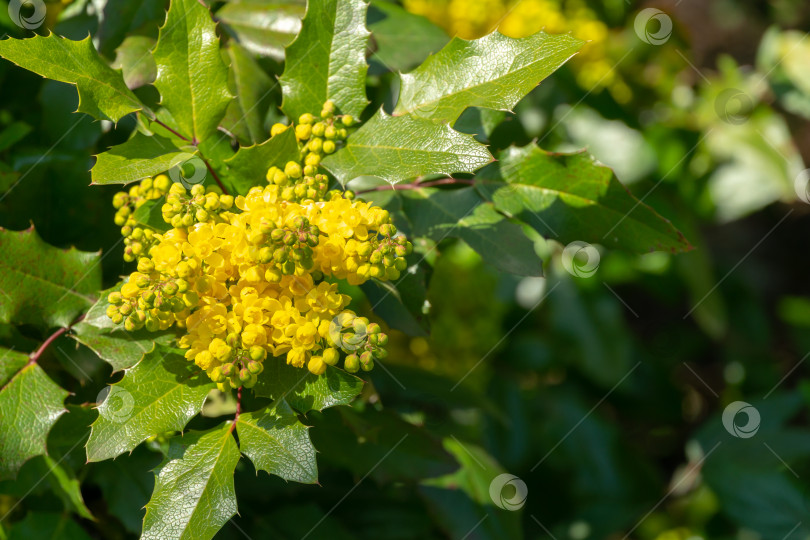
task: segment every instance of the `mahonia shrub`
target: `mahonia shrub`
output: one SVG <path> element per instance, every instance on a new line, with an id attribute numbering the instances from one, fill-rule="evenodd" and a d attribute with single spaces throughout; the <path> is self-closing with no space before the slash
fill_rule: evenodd
<path id="1" fill-rule="evenodd" d="M 161 174 L 115 195 L 116 220 L 126 241 L 125 259 L 137 261 L 137 267 L 120 290 L 108 294 L 107 316 L 130 332 L 145 328 L 153 333 L 176 325 L 186 331 L 178 341 L 187 358 L 203 369 L 222 391 L 255 385 L 267 356 L 285 357 L 288 364 L 321 376 L 329 365 L 337 365 L 342 350 L 346 355 L 343 366 L 347 372 L 372 369 L 375 358 L 385 358 L 387 337 L 377 324 L 346 309 L 351 297 L 339 293 L 334 278 L 357 286 L 371 278 L 396 281 L 407 266 L 406 257 L 414 248 L 404 235 L 398 235 L 388 211 L 355 198 L 351 191 L 327 190 L 329 179 L 317 170 L 322 156 L 334 153 L 354 122 L 350 115 L 334 115 L 334 102 L 326 101 L 318 119 L 309 113 L 302 114 L 294 130 L 302 158 L 267 170 L 267 187 L 253 186 L 246 195 L 224 195 L 218 186 L 193 185 L 190 190 Z M 161 234 L 139 226 L 133 215 L 147 200 L 165 199 L 160 209 L 163 220 L 173 228 Z M 292 128 L 276 123 L 270 132 L 274 137 Z"/>
<path id="2" fill-rule="evenodd" d="M 494 156 L 484 142 L 500 117 L 581 49 L 583 42 L 571 35 L 538 33 L 515 39 L 496 32 L 471 41 L 456 37 L 399 79 L 399 94 L 392 108 L 369 102 L 366 92 L 370 34 L 365 24 L 368 6 L 363 0 L 311 0 L 295 38 L 260 52 L 282 61 L 280 113 L 265 103 L 275 86 L 232 27 L 223 40 L 207 6 L 196 0 L 172 0 L 154 43 L 139 60 L 121 60 L 122 70 L 113 69 L 88 38 L 78 42 L 52 34 L 0 41 L 0 56 L 45 77 L 76 86 L 80 112 L 116 126 L 125 117 L 133 128 L 125 142 L 97 155 L 90 174 L 93 185 L 127 185 L 113 199 L 128 275 L 103 292 L 99 253 L 59 250 L 44 243 L 34 231 L 0 231 L 0 289 L 9 293 L 0 307 L 0 324 L 25 325 L 53 333 L 32 354 L 0 348 L 0 480 L 13 479 L 30 458 L 47 455 L 46 440 L 57 419 L 65 414 L 91 427 L 84 446 L 88 463 L 112 459 L 147 443 L 164 454 L 142 522 L 142 538 L 210 538 L 238 512 L 232 476 L 243 454 L 259 470 L 301 483 L 318 483 L 317 455 L 305 423 L 307 412 L 348 405 L 360 395 L 369 370 L 386 359 L 391 328 L 421 337 L 429 332 L 429 303 L 424 295 L 431 262 L 445 239 L 460 239 L 497 270 L 523 276 L 543 276 L 543 261 L 535 248 L 542 236 L 564 243 L 591 242 L 636 253 L 689 250 L 691 246 L 673 226 L 623 188 L 612 172 L 584 153 L 548 153 L 535 144 L 501 149 Z M 93 407 L 73 402 L 37 362 L 61 334 L 68 334 L 123 375 L 104 389 Z M 456 128 L 461 114 L 472 107 L 482 120 L 474 135 Z M 209 401 L 225 396 L 226 409 L 188 428 Z M 75 492 L 69 509 L 93 517 Z M 376 59 L 408 62 L 379 49 Z M 431 437 L 422 433 L 419 445 L 432 449 Z"/>

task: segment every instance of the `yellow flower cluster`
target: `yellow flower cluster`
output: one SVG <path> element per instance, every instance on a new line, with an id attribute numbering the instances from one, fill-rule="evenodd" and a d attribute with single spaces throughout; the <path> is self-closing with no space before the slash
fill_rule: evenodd
<path id="1" fill-rule="evenodd" d="M 613 69 L 607 50 L 609 34 L 607 27 L 586 4 L 584 0 L 404 0 L 405 7 L 413 13 L 423 15 L 452 35 L 467 39 L 475 39 L 490 33 L 496 29 L 506 36 L 517 38 L 528 36 L 542 30 L 552 34 L 570 32 L 587 43 L 573 61 L 578 64 L 576 76 L 578 84 L 586 89 L 608 88 L 617 101 L 626 102 L 631 98 L 630 90 Z"/>
<path id="2" fill-rule="evenodd" d="M 122 227 L 121 232 L 125 242 L 124 258 L 125 262 L 133 262 L 138 257 L 147 253 L 155 241 L 152 230 L 138 226 L 135 217 L 135 212 L 145 203 L 150 200 L 157 200 L 167 193 L 171 185 L 171 180 L 165 175 L 158 175 L 154 179 L 150 178 L 145 179 L 139 184 L 132 187 L 126 192 L 118 192 L 113 199 L 113 205 L 117 211 L 114 219 L 116 224 Z"/>
<path id="3" fill-rule="evenodd" d="M 268 186 L 254 187 L 244 196 L 223 195 L 220 190 L 196 185 L 189 192 L 180 184 L 165 186 L 162 177 L 144 180 L 137 188 L 132 188 L 120 208 L 144 203 L 132 197 L 154 198 L 149 190 L 158 184 L 166 199 L 161 209 L 165 221 L 173 227 L 163 234 L 151 231 L 152 245 L 139 255 L 137 271 L 132 273 L 120 291 L 109 294 L 108 317 L 128 330 L 163 330 L 175 325 L 187 331 L 178 341 L 187 358 L 203 368 L 222 390 L 255 385 L 267 356 L 286 356 L 287 363 L 319 375 L 340 360 L 340 351 L 346 353 L 343 368 L 351 372 L 372 369 L 375 360 L 386 356 L 387 337 L 376 324 L 346 309 L 351 299 L 338 291 L 338 278 L 357 286 L 372 277 L 383 280 L 398 278 L 407 265 L 405 258 L 413 247 L 396 229 L 387 211 L 339 190 L 297 189 L 309 180 L 327 181 L 314 167 L 306 171 L 314 176 L 303 176 L 301 164 L 297 170 L 287 163 L 287 181 L 275 182 L 279 168 L 270 168 Z M 313 154 L 312 136 L 303 138 L 302 159 Z"/>

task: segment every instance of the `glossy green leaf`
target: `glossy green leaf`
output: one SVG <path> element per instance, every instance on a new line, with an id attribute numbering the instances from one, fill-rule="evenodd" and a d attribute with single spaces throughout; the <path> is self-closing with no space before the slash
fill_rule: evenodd
<path id="1" fill-rule="evenodd" d="M 287 49 L 285 70 L 280 80 L 283 92 L 282 110 L 292 120 L 297 122 L 299 116 L 305 113 L 319 114 L 325 101 L 332 100 L 340 112 L 359 117 L 368 102 L 365 91 L 365 80 L 367 69 L 365 57 L 369 34 L 365 27 L 367 4 L 364 0 L 318 0 L 309 2 L 301 31 Z"/>
<path id="2" fill-rule="evenodd" d="M 74 41 L 52 34 L 46 37 L 38 36 L 23 40 L 19 40 L 10 38 L 0 41 L 0 56 L 46 78 L 69 83 L 76 85 L 79 93 L 79 101 L 78 112 L 84 112 L 98 119 L 108 119 L 116 122 L 125 115 L 143 109 L 143 106 L 135 95 L 126 87 L 121 73 L 108 66 L 97 53 L 89 36 L 82 41 Z"/>
<path id="3" fill-rule="evenodd" d="M 200 411 L 207 395 L 214 385 L 205 373 L 183 357 L 178 350 L 157 344 L 154 350 L 144 356 L 142 360 L 132 368 L 126 370 L 121 381 L 112 385 L 104 401 L 98 406 L 99 416 L 93 424 L 86 448 L 89 461 L 99 461 L 115 457 L 134 448 L 149 437 L 167 431 L 181 431 L 188 421 Z"/>
<path id="4" fill-rule="evenodd" d="M 271 93 L 276 84 L 263 70 L 255 60 L 241 47 L 237 44 L 231 43 L 226 51 L 230 60 L 229 79 L 229 84 L 236 98 L 229 106 L 222 124 L 225 129 L 238 137 L 240 142 L 246 144 L 255 144 L 265 141 L 269 135 L 269 131 L 265 127 L 264 121 L 273 100 Z"/>
<path id="5" fill-rule="evenodd" d="M 495 32 L 480 39 L 471 41 L 455 38 L 438 53 L 430 57 L 419 67 L 409 74 L 403 74 L 400 96 L 394 115 L 410 114 L 445 122 L 454 122 L 466 108 L 473 106 L 494 109 L 511 109 L 541 81 L 560 67 L 581 48 L 584 42 L 566 34 L 552 35 L 542 32 L 516 40 Z"/>
<path id="6" fill-rule="evenodd" d="M 91 171 L 92 184 L 127 184 L 168 171 L 172 168 L 189 160 L 196 154 L 196 150 L 192 148 L 183 149 L 179 147 L 170 139 L 156 134 L 149 136 L 136 132 L 130 140 L 96 156 L 97 160 Z"/>
<path id="7" fill-rule="evenodd" d="M 297 368 L 289 365 L 281 358 L 268 358 L 264 363 L 264 371 L 259 376 L 254 392 L 257 396 L 270 398 L 276 400 L 284 399 L 295 409 L 302 412 L 317 410 L 350 403 L 361 391 L 363 384 L 362 380 L 340 369 L 329 366 L 324 374 L 318 376 L 311 373 L 305 368 Z"/>
<path id="8" fill-rule="evenodd" d="M 236 188 L 238 193 L 246 194 L 249 189 L 254 186 L 267 184 L 266 177 L 267 170 L 273 166 L 283 167 L 289 161 L 298 161 L 300 157 L 298 145 L 293 129 L 289 129 L 265 141 L 261 144 L 240 148 L 235 155 L 225 161 L 229 168 L 229 182 Z"/>
<path id="9" fill-rule="evenodd" d="M 208 9 L 196 0 L 172 0 L 165 23 L 161 28 L 157 44 L 152 54 L 157 66 L 157 75 L 154 85 L 161 94 L 161 105 L 171 113 L 182 135 L 193 141 L 200 141 L 216 135 L 216 130 L 232 98 L 227 85 L 228 71 L 221 55 L 215 24 Z"/>
<path id="10" fill-rule="evenodd" d="M 528 238 L 519 225 L 511 222 L 495 210 L 492 204 L 485 203 L 472 187 L 455 190 L 440 190 L 433 187 L 402 191 L 402 208 L 412 225 L 412 231 L 415 236 L 426 236 L 438 242 L 445 238 L 459 238 L 482 256 L 484 260 L 500 270 L 524 276 L 542 276 L 542 261 L 534 251 L 533 242 Z"/>
<path id="11" fill-rule="evenodd" d="M 307 427 L 300 422 L 292 409 L 284 399 L 280 399 L 270 406 L 252 413 L 242 413 L 236 423 L 236 427 L 240 443 L 240 449 L 254 464 L 255 468 L 279 476 L 285 480 L 306 483 L 317 483 L 318 476 L 315 450 L 310 440 Z"/>
<path id="12" fill-rule="evenodd" d="M 120 291 L 123 282 L 100 293 L 99 299 L 90 309 L 83 320 L 72 327 L 71 337 L 92 350 L 103 360 L 110 364 L 114 371 L 130 368 L 139 362 L 145 353 L 151 352 L 156 344 L 169 345 L 174 339 L 174 334 L 170 332 L 156 333 L 143 330 L 129 332 L 124 329 L 122 324 L 116 325 L 106 314 L 106 309 L 110 305 L 107 299 L 110 292 Z"/>
<path id="13" fill-rule="evenodd" d="M 280 61 L 284 60 L 284 48 L 290 44 L 301 29 L 301 22 L 306 6 L 306 0 L 236 0 L 227 2 L 216 14 L 218 19 L 223 23 L 224 27 L 242 46 L 253 54 L 270 57 Z"/>
<path id="14" fill-rule="evenodd" d="M 0 388 L 0 463 L 0 480 L 14 478 L 22 465 L 31 457 L 46 454 L 46 444 L 48 432 L 60 416 L 67 411 L 62 404 L 68 393 L 53 382 L 38 364 L 32 363 L 24 366 Z"/>
<path id="15" fill-rule="evenodd" d="M 0 347 L 0 387 L 4 386 L 13 377 L 27 364 L 30 359 L 29 355 L 16 350 Z"/>
<path id="16" fill-rule="evenodd" d="M 101 279 L 100 253 L 79 252 L 74 248 L 63 250 L 50 246 L 43 241 L 33 227 L 23 231 L 17 232 L 0 229 L 0 323 L 31 324 L 43 327 L 67 326 L 83 311 L 90 307 L 95 301 L 94 295 L 100 289 Z"/>
<path id="17" fill-rule="evenodd" d="M 521 219 L 545 236 L 567 243 L 575 240 L 601 244 L 613 248 L 620 248 L 639 253 L 661 250 L 674 252 L 691 250 L 691 245 L 672 224 L 633 196 L 618 180 L 611 169 L 599 164 L 585 152 L 569 154 L 548 153 L 533 145 L 528 147 L 507 149 L 500 156 L 500 171 L 486 170 L 476 184 L 480 192 L 493 203 L 498 210 Z"/>
<path id="18" fill-rule="evenodd" d="M 143 526 L 142 540 L 163 540 L 167 539 L 210 540 L 226 522 L 236 514 L 237 508 L 233 477 L 240 453 L 227 422 L 207 432 L 191 432 L 172 439 L 167 458 L 157 469 L 154 492 L 147 506 Z"/>
<path id="19" fill-rule="evenodd" d="M 462 134 L 445 125 L 409 115 L 399 116 L 389 116 L 382 110 L 348 138 L 346 146 L 324 160 L 322 164 L 344 184 L 359 176 L 376 176 L 392 184 L 421 176 L 437 174 L 471 173 L 491 162 L 493 158 L 485 146 L 474 140 L 472 136 Z"/>

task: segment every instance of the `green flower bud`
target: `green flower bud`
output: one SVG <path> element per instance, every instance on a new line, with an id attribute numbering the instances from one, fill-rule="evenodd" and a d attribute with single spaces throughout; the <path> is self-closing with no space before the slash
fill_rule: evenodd
<path id="1" fill-rule="evenodd" d="M 344 368 L 346 372 L 352 373 L 356 373 L 360 367 L 360 363 L 356 354 L 350 354 L 345 357 L 344 363 Z"/>
<path id="2" fill-rule="evenodd" d="M 256 375 L 260 374 L 263 370 L 263 366 L 262 362 L 254 360 L 248 361 L 247 368 L 251 374 Z"/>

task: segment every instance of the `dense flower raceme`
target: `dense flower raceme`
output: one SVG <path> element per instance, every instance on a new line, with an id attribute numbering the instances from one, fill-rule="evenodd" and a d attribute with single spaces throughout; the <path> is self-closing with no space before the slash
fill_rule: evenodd
<path id="1" fill-rule="evenodd" d="M 187 330 L 178 342 L 188 358 L 204 369 L 221 390 L 254 385 L 268 355 L 285 356 L 288 364 L 321 374 L 345 353 L 343 367 L 349 372 L 372 369 L 375 359 L 385 358 L 387 338 L 378 325 L 346 309 L 351 297 L 338 293 L 337 279 L 356 285 L 370 279 L 395 280 L 406 267 L 405 256 L 413 250 L 409 241 L 396 230 L 387 211 L 353 197 L 352 192 L 327 191 L 328 178 L 317 171 L 321 156 L 333 151 L 353 122 L 349 116 L 335 116 L 333 107 L 327 102 L 320 120 L 304 114 L 294 128 L 276 124 L 271 131 L 274 137 L 286 129 L 295 129 L 301 150 L 301 162 L 288 162 L 284 168 L 269 168 L 266 187 L 254 187 L 244 196 L 223 195 L 219 189 L 195 185 L 189 190 L 161 174 L 115 196 L 116 222 L 121 225 L 127 243 L 125 259 L 137 261 L 137 271 L 132 273 L 119 292 L 110 293 L 108 316 L 128 330 L 162 331 L 174 325 Z M 161 211 L 171 229 L 162 234 L 137 224 L 134 212 L 146 202 L 166 196 Z"/>

